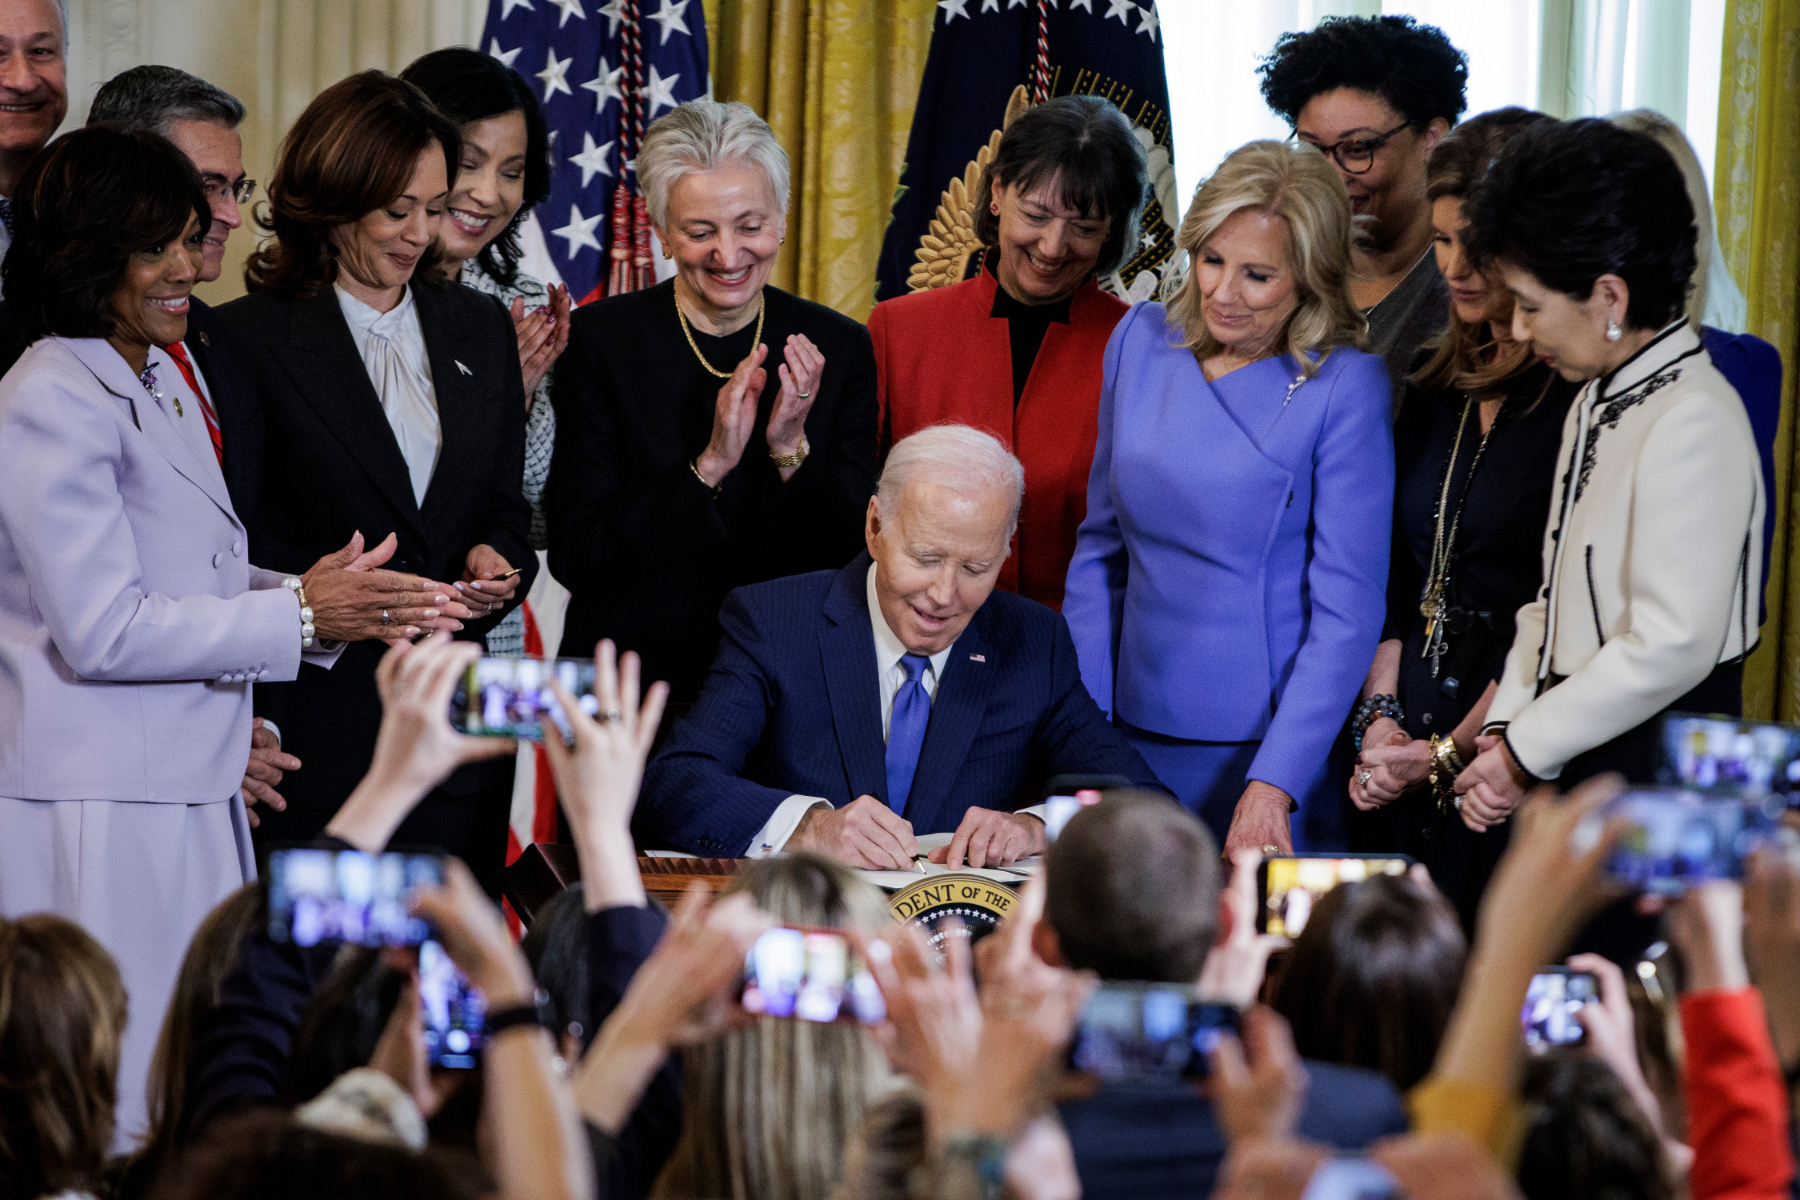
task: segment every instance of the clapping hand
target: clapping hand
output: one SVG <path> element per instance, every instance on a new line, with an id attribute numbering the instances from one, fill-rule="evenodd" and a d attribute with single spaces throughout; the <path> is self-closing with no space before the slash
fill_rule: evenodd
<path id="1" fill-rule="evenodd" d="M 474 546 L 467 554 L 464 574 L 456 586 L 461 601 L 476 618 L 486 617 L 497 611 L 511 600 L 522 578 L 521 574 L 513 570 L 508 561 L 488 544 Z"/>
<path id="2" fill-rule="evenodd" d="M 718 487 L 726 475 L 736 469 L 749 442 L 757 414 L 759 400 L 767 379 L 767 371 L 761 366 L 769 352 L 766 344 L 759 344 L 738 365 L 720 389 L 716 401 L 712 433 L 707 446 L 694 462 L 694 468 L 707 487 Z"/>
<path id="3" fill-rule="evenodd" d="M 618 658 L 613 642 L 603 639 L 596 648 L 594 696 L 598 719 L 589 716 L 559 682 L 553 681 L 554 693 L 573 737 L 573 746 L 564 743 L 562 734 L 553 724 L 545 723 L 544 744 L 582 866 L 585 896 L 589 911 L 616 905 L 642 906 L 645 901 L 629 826 L 647 761 L 667 700 L 668 686 L 660 681 L 651 685 L 640 703 L 640 660 L 634 652 Z"/>
<path id="4" fill-rule="evenodd" d="M 325 830 L 370 853 L 381 850 L 403 819 L 426 793 L 465 763 L 514 754 L 517 746 L 509 739 L 470 736 L 456 732 L 449 723 L 449 703 L 459 678 L 481 652 L 480 645 L 452 640 L 443 632 L 415 645 L 402 642 L 390 648 L 376 669 L 376 683 L 384 708 L 371 768 Z"/>
<path id="5" fill-rule="evenodd" d="M 548 289 L 548 305 L 527 310 L 523 298 L 514 298 L 510 311 L 518 344 L 524 391 L 528 411 L 543 380 L 567 346 L 570 334 L 572 306 L 566 285 L 556 284 Z"/>
<path id="6" fill-rule="evenodd" d="M 458 631 L 472 614 L 454 587 L 408 574 L 376 569 L 391 559 L 399 544 L 393 533 L 372 549 L 365 551 L 362 533 L 356 532 L 344 548 L 322 558 L 301 577 L 308 605 L 312 608 L 316 638 L 334 642 L 410 639 L 434 630 Z"/>
<path id="7" fill-rule="evenodd" d="M 786 340 L 783 363 L 776 369 L 781 387 L 770 416 L 765 437 L 771 456 L 785 457 L 798 453 L 804 440 L 805 423 L 818 391 L 825 363 L 823 355 L 805 335 L 795 333 Z M 799 466 L 780 468 L 784 480 L 790 477 Z"/>

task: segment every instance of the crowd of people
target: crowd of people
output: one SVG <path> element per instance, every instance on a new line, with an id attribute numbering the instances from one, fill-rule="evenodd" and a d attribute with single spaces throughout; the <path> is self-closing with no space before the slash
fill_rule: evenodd
<path id="1" fill-rule="evenodd" d="M 1229 153 L 1191 197 L 1176 240 L 1188 266 L 1160 299 L 1127 306 L 1106 287 L 1137 245 L 1147 183 L 1143 145 L 1111 102 L 1074 94 L 1031 106 L 1008 125 L 972 199 L 979 254 L 962 282 L 878 303 L 866 325 L 769 285 L 791 202 L 787 155 L 748 106 L 698 99 L 649 125 L 634 165 L 668 278 L 583 305 L 524 270 L 521 227 L 548 192 L 551 143 L 533 88 L 497 58 L 453 48 L 322 90 L 284 136 L 237 301 L 203 303 L 259 185 L 245 175 L 236 98 L 173 67 L 132 67 L 98 89 L 85 127 L 65 133 L 67 20 L 55 0 L 0 0 L 0 1196 L 966 1197 L 1300 1196 L 1317 1173 L 1383 1167 L 1409 1196 L 1785 1196 L 1793 1180 L 1791 1093 L 1800 1077 L 1800 837 L 1784 831 L 1735 883 L 1707 883 L 1662 910 L 1609 884 L 1600 868 L 1618 828 L 1582 838 L 1621 777 L 1649 781 L 1665 712 L 1740 713 L 1742 669 L 1762 626 L 1781 362 L 1766 342 L 1704 325 L 1721 287 L 1702 172 L 1680 131 L 1652 112 L 1564 122 L 1516 107 L 1465 117 L 1466 57 L 1438 30 L 1405 17 L 1335 18 L 1280 39 L 1260 67 L 1264 97 L 1295 133 Z M 596 663 L 592 697 L 567 694 L 544 746 L 582 876 L 514 941 L 499 911 L 516 746 L 452 728 L 450 697 L 477 657 L 523 654 L 540 563 L 571 593 L 560 654 Z M 478 1069 L 431 1067 L 423 1033 L 446 963 L 417 951 L 283 941 L 269 920 L 268 856 L 285 846 L 437 848 L 449 866 L 409 901 L 486 1008 Z M 1102 983 L 1173 984 L 1242 1014 L 1196 1080 L 1108 1087 L 1063 1068 L 1074 1023 Z M 843 931 L 880 987 L 886 1016 L 866 1024 L 748 1015 L 735 997 L 750 944 L 773 924 Z M 913 870 L 927 834 L 949 868 L 1042 859 L 997 933 L 935 952 L 853 868 Z M 1256 929 L 1256 867 L 1269 856 L 1343 848 L 1408 854 L 1419 868 L 1334 888 L 1281 956 Z M 1570 952 L 1600 982 L 1582 1046 L 1526 1055 L 1518 1018 L 1530 975 Z M 719 896 L 647 901 L 638 850 L 749 859 Z M 1102 792 L 1051 841 L 1040 805 L 1053 780 Z"/>

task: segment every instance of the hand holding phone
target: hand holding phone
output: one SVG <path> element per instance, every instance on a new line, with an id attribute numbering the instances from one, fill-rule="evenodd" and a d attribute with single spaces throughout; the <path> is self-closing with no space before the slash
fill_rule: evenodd
<path id="1" fill-rule="evenodd" d="M 1576 832 L 1577 839 L 1596 838 L 1607 816 L 1622 818 L 1628 825 L 1605 864 L 1609 876 L 1643 893 L 1667 897 L 1681 895 L 1689 886 L 1706 881 L 1742 879 L 1744 860 L 1775 827 L 1780 802 L 1768 796 L 1711 796 L 1679 787 L 1644 787 L 1625 790 L 1599 814 L 1588 817 Z"/>
<path id="2" fill-rule="evenodd" d="M 418 991 L 423 1016 L 424 1038 L 431 1066 L 457 1069 L 470 1069 L 478 1066 L 485 1043 L 485 1020 L 487 1008 L 484 996 L 455 964 L 439 942 L 428 938 L 419 946 Z"/>
<path id="3" fill-rule="evenodd" d="M 1579 1044 L 1586 1040 L 1586 1030 L 1577 1015 L 1585 1006 L 1600 1001 L 1599 979 L 1592 973 L 1563 967 L 1547 967 L 1530 979 L 1521 1013 L 1521 1020 L 1526 1046 L 1534 1050 L 1543 1050 L 1555 1046 Z"/>
<path id="4" fill-rule="evenodd" d="M 1105 982 L 1087 999 L 1068 1053 L 1069 1070 L 1108 1080 L 1172 1080 L 1205 1078 L 1210 1072 L 1211 1057 L 1225 1034 L 1238 1034 L 1239 1010 L 1229 1005 L 1197 1001 L 1190 986 L 1160 983 Z"/>
<path id="5" fill-rule="evenodd" d="M 886 1018 L 885 1004 L 872 976 L 852 953 L 848 939 L 840 930 L 780 925 L 761 934 L 748 953 L 738 1001 L 746 1013 L 756 1016 L 795 1018 L 821 1024 L 854 1019 L 873 1026 Z"/>
<path id="6" fill-rule="evenodd" d="M 329 940 L 374 947 L 419 945 L 428 935 L 428 924 L 409 911 L 409 901 L 418 888 L 442 884 L 445 870 L 443 855 L 387 853 L 376 855 L 354 850 L 298 848 L 272 851 L 269 864 L 269 934 L 274 940 L 309 947 Z"/>
<path id="7" fill-rule="evenodd" d="M 451 726 L 468 735 L 542 741 L 542 726 L 546 719 L 562 732 L 566 743 L 574 733 L 555 698 L 550 680 L 560 682 L 590 717 L 598 715 L 598 703 L 593 694 L 596 672 L 594 661 L 579 659 L 545 659 L 489 656 L 471 662 L 450 699 Z"/>
<path id="8" fill-rule="evenodd" d="M 1404 875 L 1416 861 L 1405 855 L 1364 855 L 1302 854 L 1266 858 L 1258 868 L 1257 931 L 1291 939 L 1300 936 L 1317 901 L 1340 883 L 1360 881 L 1378 875 Z"/>

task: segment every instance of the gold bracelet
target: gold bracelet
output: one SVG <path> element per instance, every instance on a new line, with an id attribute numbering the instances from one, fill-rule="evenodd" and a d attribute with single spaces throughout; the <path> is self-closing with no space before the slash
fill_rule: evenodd
<path id="1" fill-rule="evenodd" d="M 799 447 L 796 452 L 786 455 L 776 455 L 772 453 L 769 456 L 771 462 L 778 468 L 796 467 L 802 464 L 810 453 L 810 445 L 803 432 Z"/>
<path id="2" fill-rule="evenodd" d="M 712 495 L 716 498 L 722 493 L 722 482 L 716 485 L 707 483 L 703 475 L 698 471 L 697 458 L 689 462 L 690 470 L 696 479 L 711 491 Z"/>
<path id="3" fill-rule="evenodd" d="M 1454 805 L 1454 782 L 1466 767 L 1452 738 L 1432 735 L 1430 739 L 1429 768 L 1430 783 L 1439 808 L 1447 813 Z"/>

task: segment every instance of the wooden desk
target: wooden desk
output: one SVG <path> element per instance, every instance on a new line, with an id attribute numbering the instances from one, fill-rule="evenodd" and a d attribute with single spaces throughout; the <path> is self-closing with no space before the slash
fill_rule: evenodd
<path id="1" fill-rule="evenodd" d="M 533 843 L 503 874 L 503 890 L 513 909 L 526 924 L 569 885 L 580 880 L 580 866 L 573 846 L 554 843 Z M 744 860 L 732 859 L 663 858 L 639 855 L 638 864 L 647 894 L 672 907 L 695 880 L 716 891 L 723 887 Z"/>

